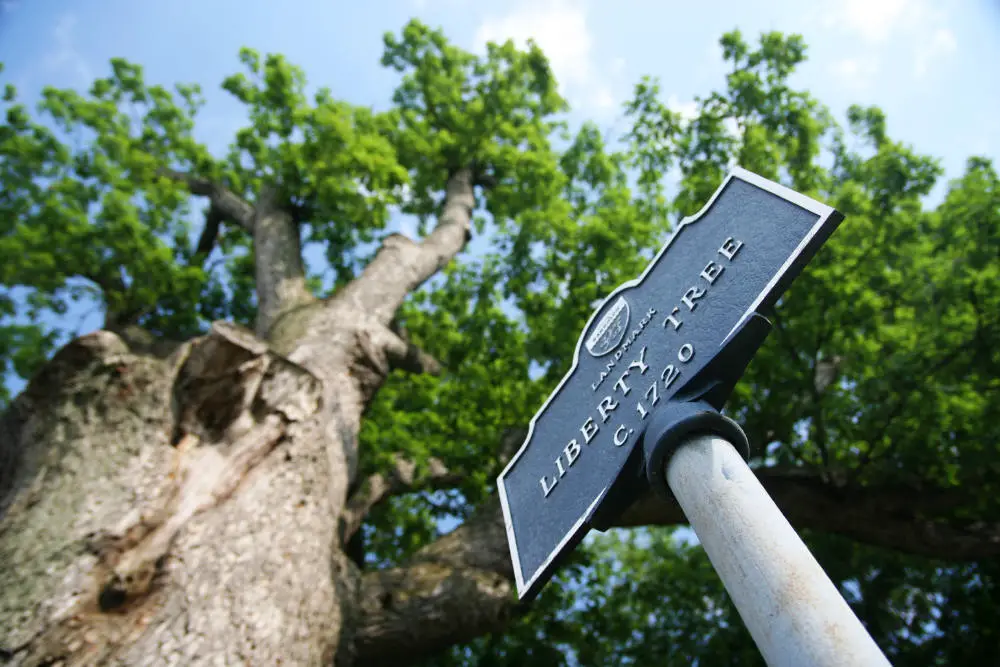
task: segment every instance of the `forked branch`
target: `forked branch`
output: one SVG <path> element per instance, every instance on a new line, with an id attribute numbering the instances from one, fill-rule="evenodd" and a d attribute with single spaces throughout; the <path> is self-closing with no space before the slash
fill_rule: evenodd
<path id="1" fill-rule="evenodd" d="M 447 265 L 464 247 L 470 235 L 472 213 L 474 206 L 474 176 L 471 168 L 460 168 L 449 177 L 440 215 L 433 231 L 419 243 L 397 234 L 387 237 L 376 255 L 360 275 L 345 291 L 345 297 L 384 324 L 389 324 L 407 295 Z"/>
<path id="2" fill-rule="evenodd" d="M 373 509 L 392 496 L 414 491 L 453 487 L 461 481 L 462 476 L 450 470 L 438 459 L 432 457 L 428 462 L 426 471 L 418 476 L 415 462 L 398 454 L 388 471 L 373 474 L 366 478 L 349 499 L 341 520 L 340 533 L 341 543 L 346 545 L 360 528 L 363 522 Z"/>
<path id="3" fill-rule="evenodd" d="M 163 176 L 186 185 L 191 194 L 208 197 L 212 206 L 220 213 L 245 229 L 252 232 L 253 207 L 242 198 L 220 184 L 207 179 L 183 172 L 163 168 L 159 173 Z"/>

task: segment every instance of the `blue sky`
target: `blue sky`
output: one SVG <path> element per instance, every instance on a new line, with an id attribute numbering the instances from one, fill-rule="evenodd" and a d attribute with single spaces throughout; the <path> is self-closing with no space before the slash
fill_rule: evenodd
<path id="1" fill-rule="evenodd" d="M 840 117 L 851 103 L 878 104 L 888 113 L 890 134 L 942 159 L 949 177 L 957 176 L 969 154 L 1000 155 L 1000 3 L 995 0 L 861 0 L 676 2 L 667 0 L 518 0 L 479 3 L 468 0 L 385 0 L 368 3 L 326 0 L 140 2 L 121 0 L 83 3 L 66 0 L 0 0 L 0 60 L 7 66 L 3 76 L 31 100 L 45 84 L 80 88 L 106 72 L 109 58 L 121 56 L 144 65 L 148 80 L 155 83 L 196 82 L 203 86 L 209 103 L 201 115 L 198 134 L 215 151 L 224 148 L 243 121 L 242 108 L 218 88 L 225 76 L 240 69 L 236 51 L 244 45 L 266 52 L 280 52 L 305 69 L 312 86 L 329 86 L 335 95 L 354 103 L 386 108 L 396 77 L 379 66 L 382 34 L 399 30 L 412 15 L 443 28 L 453 41 L 469 49 L 481 49 L 486 40 L 535 38 L 549 56 L 566 95 L 574 106 L 573 120 L 595 119 L 607 130 L 624 129 L 619 108 L 641 75 L 659 76 L 668 99 L 678 110 L 690 109 L 692 98 L 721 85 L 724 71 L 716 41 L 723 32 L 738 26 L 749 38 L 767 29 L 801 33 L 809 46 L 810 59 L 796 76 L 796 85 L 810 90 Z M 79 334 L 99 325 L 99 317 L 91 316 Z"/>
<path id="2" fill-rule="evenodd" d="M 840 114 L 852 102 L 879 104 L 887 111 L 892 133 L 941 158 L 952 175 L 970 153 L 1000 154 L 1000 4 L 994 0 L 818 0 L 814 2 L 718 0 L 714 2 L 542 0 L 478 3 L 467 0 L 400 0 L 365 3 L 306 0 L 271 1 L 186 0 L 158 3 L 111 0 L 86 3 L 63 0 L 1 0 L 0 5 L 0 59 L 8 68 L 5 78 L 31 94 L 45 84 L 80 86 L 105 73 L 108 59 L 120 55 L 144 65 L 151 81 L 201 83 L 210 97 L 200 131 L 214 145 L 223 145 L 241 120 L 240 109 L 217 89 L 224 76 L 238 69 L 235 52 L 243 45 L 284 54 L 305 69 L 313 85 L 329 85 L 337 95 L 356 103 L 386 106 L 395 78 L 378 65 L 383 32 L 400 28 L 411 15 L 443 28 L 454 41 L 468 48 L 480 48 L 485 40 L 534 37 L 547 52 L 579 118 L 591 117 L 613 128 L 621 103 L 642 74 L 657 75 L 678 108 L 720 83 L 723 70 L 715 42 L 724 31 L 738 26 L 747 36 L 773 29 L 804 34 L 811 56 L 797 80 Z"/>

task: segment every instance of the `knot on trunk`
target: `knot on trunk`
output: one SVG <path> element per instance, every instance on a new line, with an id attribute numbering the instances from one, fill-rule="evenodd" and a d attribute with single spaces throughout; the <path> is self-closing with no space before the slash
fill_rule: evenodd
<path id="1" fill-rule="evenodd" d="M 277 354 L 250 331 L 229 323 L 216 322 L 208 335 L 192 343 L 174 384 L 173 405 L 176 420 L 173 440 L 175 444 L 185 435 L 194 435 L 203 441 L 230 440 L 247 431 L 265 415 L 278 412 L 288 421 L 300 421 L 320 409 L 321 382 L 304 368 Z"/>
<path id="2" fill-rule="evenodd" d="M 411 342 L 405 331 L 396 325 L 386 326 L 374 319 L 359 313 L 357 317 L 357 327 L 354 331 L 354 345 L 350 368 L 351 375 L 356 378 L 365 398 L 372 398 L 392 370 L 400 370 L 412 373 L 438 375 L 442 372 L 441 364 L 427 353 Z"/>
<path id="3" fill-rule="evenodd" d="M 176 536 L 195 515 L 226 501 L 253 469 L 282 441 L 290 424 L 308 419 L 321 408 L 321 382 L 304 368 L 279 355 L 247 329 L 218 321 L 207 335 L 192 342 L 179 362 L 173 387 L 174 431 L 174 467 L 169 476 L 172 486 L 161 506 L 145 507 L 124 518 L 112 535 L 97 536 L 94 549 L 100 561 L 98 607 L 104 611 L 120 609 L 148 595 Z"/>

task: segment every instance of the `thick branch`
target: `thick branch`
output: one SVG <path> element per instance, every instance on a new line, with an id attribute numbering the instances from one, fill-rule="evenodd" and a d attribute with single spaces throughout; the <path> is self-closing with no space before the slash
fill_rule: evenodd
<path id="1" fill-rule="evenodd" d="M 264 187 L 252 218 L 254 244 L 255 280 L 258 299 L 257 319 L 255 325 L 257 335 L 265 339 L 271 327 L 281 315 L 297 307 L 315 301 L 306 286 L 299 228 L 288 211 L 277 202 L 277 193 L 273 188 Z"/>
<path id="2" fill-rule="evenodd" d="M 349 498 L 341 525 L 341 538 L 343 544 L 347 544 L 370 512 L 382 502 L 395 495 L 420 491 L 454 488 L 464 479 L 464 475 L 449 469 L 437 458 L 430 458 L 425 472 L 417 477 L 415 462 L 397 454 L 388 473 L 376 473 L 368 477 Z M 502 433 L 498 455 L 499 460 L 509 459 L 524 440 L 527 432 L 526 428 L 509 428 Z"/>
<path id="3" fill-rule="evenodd" d="M 510 593 L 512 576 L 503 521 L 495 501 L 478 516 L 418 553 L 414 559 L 403 567 L 366 574 L 362 586 L 364 614 L 359 637 L 359 664 L 403 664 L 503 627 L 516 605 Z M 825 482 L 817 470 L 769 468 L 757 471 L 757 476 L 795 528 L 840 534 L 863 543 L 927 557 L 964 561 L 1000 556 L 1000 523 L 961 522 L 950 519 L 956 509 L 975 501 L 962 489 L 919 488 L 913 485 L 871 487 Z M 650 496 L 639 501 L 620 518 L 619 526 L 673 525 L 686 522 L 678 504 Z"/>
<path id="4" fill-rule="evenodd" d="M 222 219 L 232 220 L 253 235 L 255 259 L 255 277 L 258 300 L 258 313 L 255 329 L 258 336 L 265 338 L 272 325 L 283 313 L 314 300 L 306 286 L 299 228 L 290 212 L 278 202 L 278 194 L 273 187 L 264 186 L 256 208 L 225 187 L 210 180 L 171 170 L 161 170 L 162 175 L 185 184 L 192 194 L 208 197 L 212 204 L 196 252 L 196 256 L 206 256 L 211 250 L 218 232 L 218 225 Z"/>
<path id="5" fill-rule="evenodd" d="M 354 327 L 353 332 L 354 343 L 349 364 L 350 373 L 360 390 L 366 405 L 382 385 L 391 371 L 397 369 L 415 373 L 439 374 L 441 370 L 440 363 L 385 325 L 365 314 L 352 314 L 350 325 Z M 275 336 L 280 338 L 286 319 L 274 329 Z"/>
<path id="6" fill-rule="evenodd" d="M 470 235 L 471 218 L 474 205 L 473 176 L 471 168 L 463 168 L 456 171 L 448 180 L 444 202 L 436 227 L 420 244 L 398 234 L 387 237 L 379 251 L 360 276 L 345 290 L 345 297 L 353 301 L 361 311 L 369 313 L 383 323 L 388 324 L 407 295 L 449 263 L 464 247 Z"/>
<path id="7" fill-rule="evenodd" d="M 442 370 L 441 364 L 432 356 L 410 341 L 405 331 L 396 328 L 386 330 L 385 341 L 385 348 L 391 368 L 419 374 L 439 375 Z"/>
<path id="8" fill-rule="evenodd" d="M 248 231 L 252 231 L 253 208 L 242 198 L 223 186 L 208 179 L 198 177 L 187 173 L 165 169 L 160 171 L 161 175 L 171 179 L 185 184 L 190 192 L 195 195 L 208 197 L 212 205 L 223 215 Z"/>
<path id="9" fill-rule="evenodd" d="M 357 665 L 406 664 L 491 631 L 502 629 L 515 605 L 511 594 L 513 577 L 499 505 L 492 504 L 447 535 L 418 552 L 406 566 L 369 573 L 363 577 L 361 593 L 362 618 L 356 639 Z"/>
<path id="10" fill-rule="evenodd" d="M 416 464 L 407 458 L 397 455 L 390 470 L 385 473 L 376 473 L 369 476 L 349 499 L 341 520 L 340 533 L 341 543 L 346 545 L 361 526 L 364 520 L 373 509 L 391 496 L 407 492 L 455 486 L 463 478 L 459 474 L 452 472 L 439 459 L 431 458 L 428 462 L 428 468 L 426 473 L 417 477 L 416 472 Z"/>
<path id="11" fill-rule="evenodd" d="M 197 265 L 202 265 L 214 249 L 224 217 L 221 212 L 215 206 L 211 206 L 205 215 L 205 223 L 194 251 L 193 263 Z"/>
<path id="12" fill-rule="evenodd" d="M 454 488 L 464 479 L 463 474 L 450 470 L 438 459 L 433 457 L 429 459 L 426 471 L 419 476 L 415 475 L 416 465 L 407 458 L 397 455 L 388 473 L 376 473 L 368 477 L 349 499 L 341 525 L 342 544 L 346 544 L 357 531 L 368 514 L 382 502 L 395 495 L 420 491 Z M 524 440 L 527 432 L 526 428 L 511 428 L 503 431 L 498 452 L 498 460 L 508 460 Z"/>

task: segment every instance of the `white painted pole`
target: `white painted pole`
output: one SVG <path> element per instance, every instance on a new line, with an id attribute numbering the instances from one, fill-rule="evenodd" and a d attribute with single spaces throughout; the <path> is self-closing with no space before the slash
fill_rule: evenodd
<path id="1" fill-rule="evenodd" d="M 666 463 L 666 479 L 769 667 L 853 667 L 888 666 L 889 662 L 735 448 L 726 440 L 713 436 L 700 436 L 680 446 Z"/>

